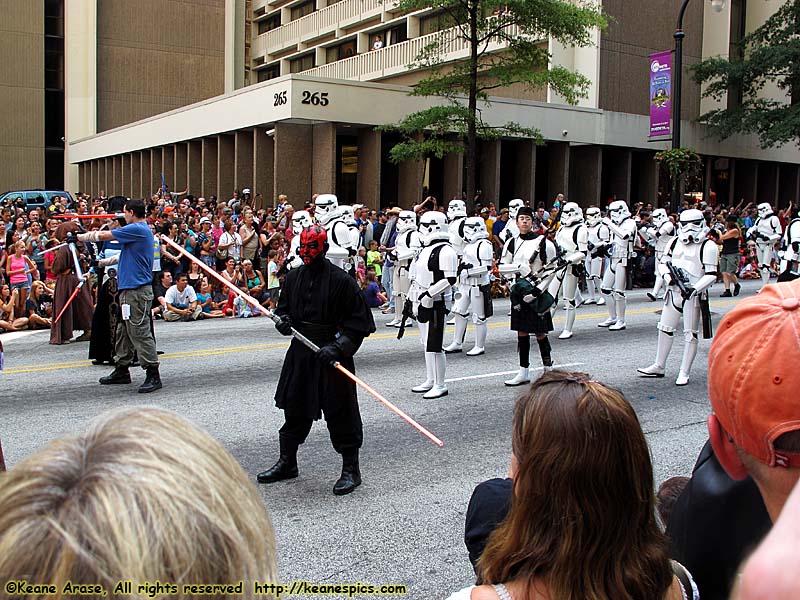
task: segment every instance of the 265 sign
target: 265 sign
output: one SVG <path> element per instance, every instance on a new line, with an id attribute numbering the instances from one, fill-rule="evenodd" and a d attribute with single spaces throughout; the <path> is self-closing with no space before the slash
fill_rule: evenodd
<path id="1" fill-rule="evenodd" d="M 274 94 L 274 106 L 276 107 L 285 105 L 288 101 L 287 96 L 287 91 L 284 91 Z"/>
<path id="2" fill-rule="evenodd" d="M 328 92 L 310 92 L 306 90 L 302 92 L 303 98 L 301 102 L 303 104 L 308 104 L 316 106 L 327 106 L 329 103 Z"/>

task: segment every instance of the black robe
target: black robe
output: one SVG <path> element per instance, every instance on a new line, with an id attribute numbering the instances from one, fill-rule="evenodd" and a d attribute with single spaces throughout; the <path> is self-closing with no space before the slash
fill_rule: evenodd
<path id="1" fill-rule="evenodd" d="M 312 267 L 304 266 L 288 271 L 275 313 L 283 317 L 288 316 L 295 327 L 320 346 L 333 342 L 337 332 L 348 337 L 358 349 L 364 338 L 376 330 L 373 318 L 356 281 L 343 270 L 321 257 Z M 315 419 L 319 419 L 323 411 L 328 419 L 337 412 L 341 406 L 356 402 L 356 384 L 336 370 L 320 362 L 312 351 L 294 338 L 284 360 L 275 396 L 276 407 L 286 411 L 286 415 Z M 352 355 L 340 359 L 342 366 L 355 373 Z"/>

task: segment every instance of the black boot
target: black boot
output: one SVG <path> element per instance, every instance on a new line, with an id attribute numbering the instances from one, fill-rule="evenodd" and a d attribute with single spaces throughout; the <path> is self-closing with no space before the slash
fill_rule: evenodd
<path id="1" fill-rule="evenodd" d="M 281 453 L 277 462 L 270 469 L 261 472 L 257 474 L 257 481 L 260 483 L 271 483 L 279 481 L 298 477 L 298 471 L 296 458 L 296 454 L 287 454 Z"/>
<path id="2" fill-rule="evenodd" d="M 159 368 L 157 367 L 148 367 L 146 370 L 146 377 L 145 381 L 138 389 L 138 393 L 149 393 L 162 388 L 162 384 L 159 372 Z"/>
<path id="3" fill-rule="evenodd" d="M 123 366 L 117 365 L 112 373 L 99 379 L 99 383 L 104 385 L 113 384 L 131 384 L 131 378 L 128 366 Z"/>
<path id="4" fill-rule="evenodd" d="M 552 367 L 553 363 L 551 355 L 551 346 L 548 338 L 544 337 L 543 339 L 537 339 L 539 347 L 542 360 L 543 366 L 547 368 Z"/>
<path id="5" fill-rule="evenodd" d="M 343 456 L 343 465 L 341 475 L 333 487 L 333 491 L 334 495 L 345 495 L 354 491 L 362 482 L 359 468 L 358 453 L 354 455 Z"/>

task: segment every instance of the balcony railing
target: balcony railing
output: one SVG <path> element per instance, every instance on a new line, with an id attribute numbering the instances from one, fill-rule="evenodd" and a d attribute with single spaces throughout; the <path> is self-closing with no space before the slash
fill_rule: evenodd
<path id="1" fill-rule="evenodd" d="M 345 28 L 379 15 L 385 10 L 389 10 L 397 3 L 392 0 L 343 0 L 283 25 L 257 37 L 254 41 L 253 46 L 255 54 L 273 54 L 281 52 L 299 43 L 303 43 L 335 32 L 339 28 Z"/>
<path id="2" fill-rule="evenodd" d="M 459 30 L 454 27 L 443 32 L 437 32 L 344 59 L 316 67 L 302 73 L 319 77 L 365 81 L 375 80 L 407 72 L 409 66 L 426 46 L 441 36 L 442 60 L 446 62 L 467 58 L 469 50 L 468 42 L 459 37 Z M 489 46 L 488 51 L 502 50 L 506 45 L 494 43 Z M 511 25 L 508 32 L 512 36 L 519 35 L 519 28 Z"/>

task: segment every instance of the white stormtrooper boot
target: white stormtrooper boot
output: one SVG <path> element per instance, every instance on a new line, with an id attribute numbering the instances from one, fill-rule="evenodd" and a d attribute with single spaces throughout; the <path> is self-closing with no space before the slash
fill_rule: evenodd
<path id="1" fill-rule="evenodd" d="M 448 390 L 445 383 L 446 363 L 446 357 L 443 351 L 438 353 L 432 353 L 434 358 L 434 384 L 429 391 L 424 394 L 422 398 L 429 399 L 434 399 L 448 395 Z"/>
<path id="2" fill-rule="evenodd" d="M 665 367 L 667 358 L 671 350 L 673 344 L 674 338 L 672 334 L 659 330 L 656 359 L 654 364 L 650 365 L 649 367 L 636 369 L 642 376 L 649 377 L 663 378 L 665 373 Z"/>
<path id="3" fill-rule="evenodd" d="M 684 386 L 688 384 L 689 380 L 689 373 L 693 362 L 696 356 L 698 348 L 698 340 L 692 333 L 692 339 L 685 341 L 683 356 L 678 376 L 675 382 L 676 386 Z"/>
<path id="4" fill-rule="evenodd" d="M 424 393 L 430 391 L 434 385 L 435 355 L 437 353 L 425 352 L 426 374 L 426 379 L 423 383 L 411 388 L 411 391 L 415 393 Z"/>
<path id="5" fill-rule="evenodd" d="M 466 353 L 469 356 L 477 356 L 485 353 L 485 344 L 487 336 L 488 325 L 485 321 L 476 324 L 476 339 L 474 347 Z"/>
<path id="6" fill-rule="evenodd" d="M 624 295 L 620 297 L 615 298 L 614 302 L 616 306 L 617 320 L 614 324 L 609 326 L 609 331 L 615 331 L 624 330 L 626 327 L 625 320 L 624 322 L 626 307 L 626 299 Z"/>
<path id="7" fill-rule="evenodd" d="M 505 386 L 517 386 L 526 384 L 530 383 L 529 368 L 527 367 L 520 367 L 518 374 L 511 379 L 504 382 Z"/>
<path id="8" fill-rule="evenodd" d="M 467 318 L 459 314 L 455 314 L 455 329 L 452 343 L 445 347 L 443 349 L 445 353 L 461 353 L 463 348 L 463 344 L 468 322 Z"/>
<path id="9" fill-rule="evenodd" d="M 558 337 L 558 339 L 570 339 L 573 335 L 573 329 L 576 313 L 576 307 L 567 306 L 566 313 L 565 324 L 564 329 Z"/>

